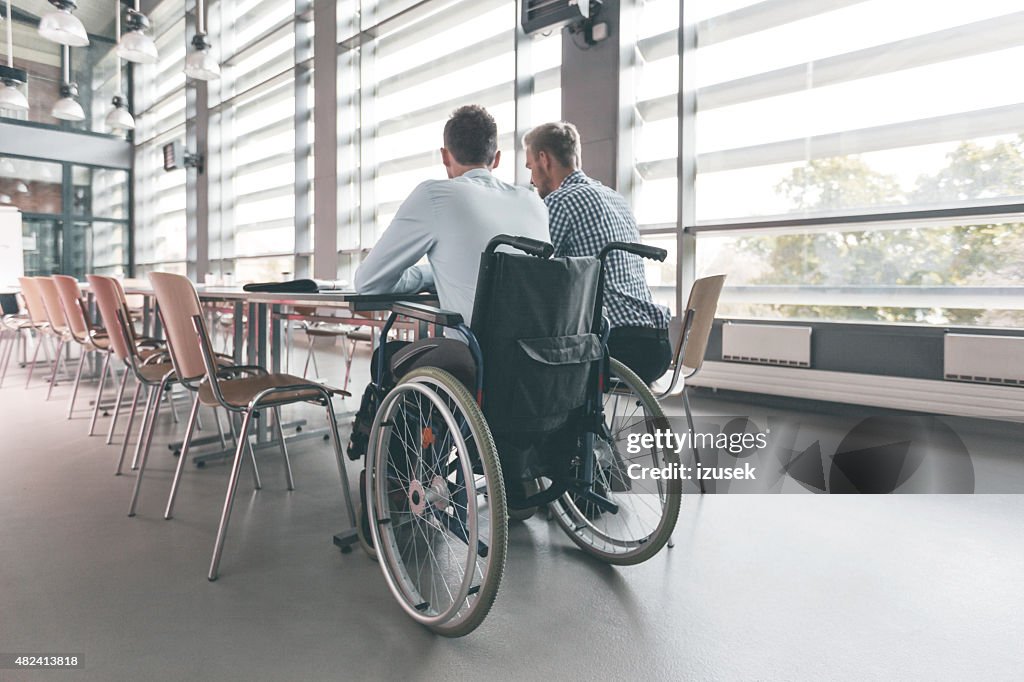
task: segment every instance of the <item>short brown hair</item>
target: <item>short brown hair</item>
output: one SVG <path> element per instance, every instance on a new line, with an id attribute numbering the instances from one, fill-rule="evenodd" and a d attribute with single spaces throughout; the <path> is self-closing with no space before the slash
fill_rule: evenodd
<path id="1" fill-rule="evenodd" d="M 480 105 L 466 105 L 455 110 L 446 123 L 444 129 L 444 145 L 460 165 L 489 165 L 493 163 L 497 150 L 497 127 L 494 118 Z"/>
<path id="2" fill-rule="evenodd" d="M 579 169 L 581 162 L 581 144 L 578 130 L 572 123 L 562 121 L 542 124 L 529 131 L 524 137 L 523 144 L 535 154 L 542 150 L 554 158 L 563 166 L 573 169 Z"/>

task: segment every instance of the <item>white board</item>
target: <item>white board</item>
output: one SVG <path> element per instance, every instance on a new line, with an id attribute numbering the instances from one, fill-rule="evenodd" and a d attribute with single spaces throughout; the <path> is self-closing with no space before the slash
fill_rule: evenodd
<path id="1" fill-rule="evenodd" d="M 6 206 L 0 206 L 0 290 L 18 286 L 18 278 L 24 274 L 24 266 L 21 213 L 17 208 Z"/>

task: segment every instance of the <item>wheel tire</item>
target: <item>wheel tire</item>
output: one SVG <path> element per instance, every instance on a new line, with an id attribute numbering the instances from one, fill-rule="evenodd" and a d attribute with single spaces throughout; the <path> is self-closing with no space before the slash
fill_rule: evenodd
<path id="1" fill-rule="evenodd" d="M 377 553 L 369 534 L 370 530 L 367 518 L 364 512 L 363 502 L 359 502 L 356 509 L 357 522 L 356 527 L 359 544 L 363 551 L 374 561 L 379 561 Z"/>
<path id="2" fill-rule="evenodd" d="M 596 528 L 578 508 L 568 494 L 551 503 L 548 508 L 558 524 L 574 543 L 586 553 L 610 564 L 619 565 L 635 565 L 650 559 L 667 543 L 675 527 L 681 504 L 682 481 L 677 478 L 666 480 L 665 500 L 658 525 L 644 541 L 638 543 L 634 550 L 619 552 L 605 551 L 595 545 L 589 538 L 595 535 Z M 669 429 L 669 423 L 660 405 L 647 386 L 630 369 L 614 358 L 609 358 L 611 373 L 627 386 L 633 395 L 641 402 L 649 420 L 658 429 Z M 665 463 L 678 462 L 678 457 L 673 451 L 663 452 Z M 620 498 L 628 501 L 630 495 L 626 494 Z"/>
<path id="3" fill-rule="evenodd" d="M 460 637 L 469 634 L 480 625 L 493 605 L 499 589 L 507 553 L 507 510 L 504 483 L 492 435 L 480 409 L 467 389 L 451 374 L 436 367 L 417 368 L 404 377 L 382 401 L 375 418 L 367 454 L 366 498 L 371 519 L 381 518 L 376 508 L 377 496 L 376 484 L 379 451 L 386 447 L 382 436 L 384 416 L 393 417 L 392 405 L 403 392 L 431 392 L 440 401 L 446 400 L 438 394 L 438 389 L 444 391 L 457 406 L 473 438 L 474 446 L 465 448 L 466 453 L 457 457 L 469 457 L 471 470 L 475 467 L 472 458 L 474 454 L 485 481 L 485 490 L 481 492 L 477 483 L 477 474 L 473 475 L 474 495 L 485 495 L 489 519 L 488 552 L 485 562 L 486 574 L 474 593 L 475 599 L 466 612 L 456 610 L 446 621 L 426 623 L 406 601 L 396 584 L 395 572 L 405 568 L 392 566 L 392 544 L 383 544 L 381 527 L 371 521 L 371 533 L 381 567 L 390 588 L 408 614 L 436 633 L 448 637 Z M 479 569 L 480 556 L 474 551 L 474 575 Z M 446 403 L 450 420 L 456 421 L 450 404 Z M 410 388 L 409 384 L 420 384 L 419 388 Z M 470 486 L 463 484 L 468 496 Z"/>

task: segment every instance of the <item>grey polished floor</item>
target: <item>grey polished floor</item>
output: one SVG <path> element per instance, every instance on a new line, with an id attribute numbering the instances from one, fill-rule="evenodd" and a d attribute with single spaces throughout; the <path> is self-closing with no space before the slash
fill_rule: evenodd
<path id="1" fill-rule="evenodd" d="M 328 444 L 313 440 L 292 447 L 297 490 L 286 492 L 282 468 L 273 450 L 261 455 L 264 489 L 255 494 L 244 471 L 218 583 L 205 578 L 228 471 L 226 466 L 188 467 L 174 521 L 161 519 L 174 460 L 164 445 L 178 427 L 165 420 L 144 482 L 138 517 L 126 517 L 134 475 L 113 476 L 118 448 L 85 436 L 88 422 L 84 408 L 69 422 L 64 417 L 69 387 L 61 384 L 47 403 L 42 381 L 25 391 L 13 372 L 0 396 L 0 652 L 84 653 L 85 670 L 29 673 L 0 670 L 0 679 L 171 680 L 755 679 L 906 680 L 1022 679 L 1024 669 L 1024 496 L 688 496 L 675 535 L 676 546 L 639 567 L 615 569 L 587 559 L 553 526 L 538 518 L 511 527 L 509 562 L 495 607 L 481 629 L 461 641 L 439 638 L 413 624 L 392 600 L 377 565 L 359 551 L 343 556 L 330 543 L 331 534 L 345 526 L 336 466 Z"/>

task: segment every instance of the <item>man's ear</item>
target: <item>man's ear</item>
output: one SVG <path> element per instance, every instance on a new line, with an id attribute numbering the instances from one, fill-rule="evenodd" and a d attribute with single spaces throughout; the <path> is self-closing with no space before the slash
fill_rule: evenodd
<path id="1" fill-rule="evenodd" d="M 492 170 L 498 168 L 500 162 L 501 154 L 500 150 L 495 152 L 494 159 L 490 167 Z"/>
<path id="2" fill-rule="evenodd" d="M 446 168 L 450 168 L 452 164 L 452 160 L 450 152 L 446 148 L 442 147 L 440 150 L 443 164 Z"/>
<path id="3" fill-rule="evenodd" d="M 552 163 L 552 158 L 545 150 L 538 150 L 534 157 L 536 165 L 546 172 L 551 170 Z"/>

